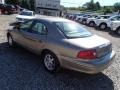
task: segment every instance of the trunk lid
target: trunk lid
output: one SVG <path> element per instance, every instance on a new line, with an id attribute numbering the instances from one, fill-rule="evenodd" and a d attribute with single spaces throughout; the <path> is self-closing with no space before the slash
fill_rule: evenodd
<path id="1" fill-rule="evenodd" d="M 95 49 L 97 53 L 97 57 L 100 57 L 107 54 L 112 50 L 112 46 L 109 40 L 106 39 L 96 35 L 91 35 L 93 36 L 81 38 L 67 39 L 66 42 L 67 42 L 74 45 L 84 49 L 86 50 Z"/>

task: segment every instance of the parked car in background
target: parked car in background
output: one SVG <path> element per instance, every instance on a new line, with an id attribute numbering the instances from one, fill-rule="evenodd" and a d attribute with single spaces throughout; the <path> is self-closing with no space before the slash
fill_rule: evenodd
<path id="1" fill-rule="evenodd" d="M 76 14 L 75 22 L 76 20 L 78 22 L 80 17 L 84 15 L 83 13 L 79 13 L 81 14 Z"/>
<path id="2" fill-rule="evenodd" d="M 88 14 L 84 14 L 82 15 L 77 18 L 79 20 L 77 20 L 79 23 L 86 24 L 87 18 L 91 17 L 92 16 Z"/>
<path id="3" fill-rule="evenodd" d="M 81 22 L 81 18 L 86 14 L 81 14 L 77 16 L 76 19 L 77 22 Z"/>
<path id="4" fill-rule="evenodd" d="M 16 13 L 16 10 L 14 6 L 12 5 L 4 4 L 0 4 L 0 10 L 2 14 L 12 14 Z"/>
<path id="5" fill-rule="evenodd" d="M 96 15 L 95 15 L 91 16 L 91 17 L 87 19 L 86 24 L 91 27 L 95 27 L 96 26 L 95 21 L 96 20 L 98 16 Z"/>
<path id="6" fill-rule="evenodd" d="M 115 32 L 119 35 L 120 35 L 120 15 L 119 15 L 114 18 L 112 18 L 111 29 L 111 30 Z"/>
<path id="7" fill-rule="evenodd" d="M 95 19 L 96 28 L 97 27 L 98 27 L 102 30 L 106 29 L 108 25 L 107 26 L 108 19 L 112 16 L 108 15 L 101 15 Z"/>
<path id="8" fill-rule="evenodd" d="M 119 15 L 115 15 L 113 16 L 112 16 L 106 19 L 100 19 L 96 20 L 96 26 L 99 26 L 100 29 L 105 30 L 106 28 L 110 28 L 113 21 L 116 20 L 118 20 L 116 19 L 120 16 Z"/>
<path id="9" fill-rule="evenodd" d="M 81 19 L 81 23 L 85 25 L 87 23 L 87 19 L 92 17 L 92 15 L 91 15 L 87 14 L 89 15 L 84 15 Z"/>
<path id="10" fill-rule="evenodd" d="M 33 11 L 24 10 L 20 12 L 19 15 L 16 16 L 16 21 L 19 22 L 24 22 L 28 20 L 33 19 L 36 17 L 34 11 Z"/>
<path id="11" fill-rule="evenodd" d="M 49 72 L 55 72 L 57 71 L 62 67 L 74 70 L 92 74 L 100 72 L 108 67 L 112 63 L 114 59 L 115 53 L 112 49 L 112 45 L 110 41 L 99 36 L 95 35 L 91 33 L 85 29 L 79 24 L 73 21 L 61 18 L 47 17 L 43 17 L 45 18 L 38 17 L 38 18 L 26 21 L 15 27 L 11 30 L 9 30 L 7 34 L 8 42 L 9 46 L 13 46 L 12 47 L 17 43 L 29 50 L 37 54 L 41 55 L 42 60 L 45 67 Z"/>

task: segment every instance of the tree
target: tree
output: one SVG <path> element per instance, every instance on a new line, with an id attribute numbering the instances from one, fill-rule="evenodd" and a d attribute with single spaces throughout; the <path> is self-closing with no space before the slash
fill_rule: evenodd
<path id="1" fill-rule="evenodd" d="M 29 9 L 29 5 L 27 1 L 28 0 L 22 0 L 21 5 L 23 8 Z"/>
<path id="2" fill-rule="evenodd" d="M 100 6 L 99 2 L 95 3 L 94 4 L 94 0 L 91 0 L 91 1 L 84 4 L 83 7 L 87 9 L 87 10 L 91 10 L 92 11 L 96 10 L 100 8 Z"/>
<path id="3" fill-rule="evenodd" d="M 20 0 L 5 0 L 6 4 L 8 4 L 19 5 L 20 4 Z"/>
<path id="4" fill-rule="evenodd" d="M 114 5 L 114 10 L 116 11 L 120 10 L 120 2 L 116 3 Z"/>
<path id="5" fill-rule="evenodd" d="M 35 10 L 35 5 L 34 7 L 35 3 L 34 0 L 30 0 L 29 3 L 30 1 L 30 10 L 34 10 L 33 11 Z"/>
<path id="6" fill-rule="evenodd" d="M 113 12 L 113 11 L 112 7 L 108 6 L 104 6 L 103 9 L 104 14 L 108 14 Z"/>
<path id="7" fill-rule="evenodd" d="M 101 6 L 99 2 L 96 2 L 96 10 L 100 10 L 101 8 Z"/>

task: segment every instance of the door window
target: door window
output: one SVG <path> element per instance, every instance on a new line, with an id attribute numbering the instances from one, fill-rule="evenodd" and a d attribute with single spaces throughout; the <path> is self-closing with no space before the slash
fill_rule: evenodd
<path id="1" fill-rule="evenodd" d="M 30 28 L 33 22 L 34 21 L 28 21 L 22 24 L 21 25 L 20 29 L 25 30 L 23 31 L 28 31 Z"/>
<path id="2" fill-rule="evenodd" d="M 32 28 L 32 33 L 44 35 L 48 34 L 47 33 L 47 29 L 45 25 L 39 22 L 35 22 L 35 23 Z"/>

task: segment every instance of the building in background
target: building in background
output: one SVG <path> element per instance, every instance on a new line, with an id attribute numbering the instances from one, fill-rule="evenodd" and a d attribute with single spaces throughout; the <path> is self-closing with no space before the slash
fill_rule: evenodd
<path id="1" fill-rule="evenodd" d="M 42 15 L 56 16 L 59 16 L 60 14 L 60 0 L 36 0 L 35 3 L 35 8 L 36 12 Z"/>
<path id="2" fill-rule="evenodd" d="M 0 0 L 0 4 L 5 4 L 5 0 Z"/>

